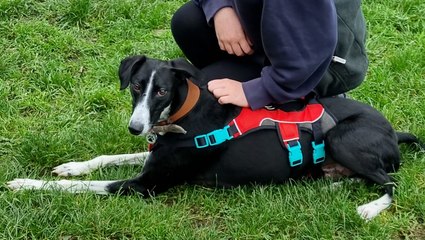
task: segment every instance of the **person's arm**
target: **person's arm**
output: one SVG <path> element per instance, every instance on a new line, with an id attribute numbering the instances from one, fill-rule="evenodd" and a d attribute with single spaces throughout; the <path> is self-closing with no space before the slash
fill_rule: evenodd
<path id="1" fill-rule="evenodd" d="M 318 84 L 330 63 L 337 41 L 337 21 L 333 0 L 304 0 L 300 1 L 284 0 L 264 1 L 263 13 L 261 26 L 263 45 L 266 54 L 272 66 L 263 67 L 261 77 L 241 84 L 250 108 L 256 109 L 272 103 L 282 103 L 305 96 Z"/>
<path id="2" fill-rule="evenodd" d="M 232 5 L 232 0 L 193 0 L 194 3 L 203 9 L 204 13 L 206 17 L 206 21 L 210 24 L 212 24 L 213 17 L 215 16 L 216 12 L 225 7 L 231 7 Z"/>

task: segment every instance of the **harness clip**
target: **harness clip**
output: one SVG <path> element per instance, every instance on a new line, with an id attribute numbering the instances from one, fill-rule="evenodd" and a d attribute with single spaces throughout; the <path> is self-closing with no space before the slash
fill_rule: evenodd
<path id="1" fill-rule="evenodd" d="M 298 140 L 297 142 L 296 140 L 296 145 L 291 146 L 290 144 L 287 144 L 287 148 L 289 153 L 289 162 L 291 167 L 294 167 L 302 164 L 303 162 L 303 155 L 301 149 L 301 145 Z"/>
<path id="2" fill-rule="evenodd" d="M 228 130 L 230 126 L 227 126 L 222 129 L 218 129 L 211 132 L 207 134 L 201 135 L 199 135 L 194 138 L 195 144 L 197 148 L 205 148 L 205 147 L 218 145 L 224 142 L 233 138 L 233 136 L 229 134 Z"/>
<path id="3" fill-rule="evenodd" d="M 325 147 L 324 141 L 321 142 L 323 143 L 317 144 L 313 141 L 312 143 L 313 151 L 313 163 L 316 164 L 324 162 L 325 158 L 325 150 L 324 145 Z"/>
<path id="4" fill-rule="evenodd" d="M 213 132 L 206 134 L 208 141 L 210 146 L 214 146 L 222 143 L 233 138 L 233 136 L 229 135 L 228 130 L 229 126 L 227 126 L 222 129 L 214 130 Z"/>

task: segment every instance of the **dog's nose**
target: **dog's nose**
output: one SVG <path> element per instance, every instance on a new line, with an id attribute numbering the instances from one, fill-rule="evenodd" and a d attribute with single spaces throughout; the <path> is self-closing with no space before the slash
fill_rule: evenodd
<path id="1" fill-rule="evenodd" d="M 128 128 L 130 133 L 134 135 L 140 135 L 142 132 L 142 130 L 138 130 L 130 126 Z"/>

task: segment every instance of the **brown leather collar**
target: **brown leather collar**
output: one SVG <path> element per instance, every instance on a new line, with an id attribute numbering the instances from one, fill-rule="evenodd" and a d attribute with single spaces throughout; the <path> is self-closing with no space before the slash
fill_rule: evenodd
<path id="1" fill-rule="evenodd" d="M 188 79 L 187 80 L 188 90 L 185 101 L 179 109 L 167 119 L 163 121 L 157 123 L 157 125 L 165 125 L 173 123 L 187 115 L 194 107 L 198 101 L 200 96 L 200 90 L 198 86 Z"/>

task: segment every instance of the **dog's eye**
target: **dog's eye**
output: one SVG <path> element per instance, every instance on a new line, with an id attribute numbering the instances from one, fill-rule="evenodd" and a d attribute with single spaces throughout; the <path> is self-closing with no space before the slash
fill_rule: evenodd
<path id="1" fill-rule="evenodd" d="M 139 84 L 133 84 L 133 90 L 137 91 L 135 92 L 140 92 L 141 90 L 141 85 Z"/>
<path id="2" fill-rule="evenodd" d="M 161 97 L 166 95 L 167 94 L 167 90 L 163 89 L 165 88 L 161 88 L 157 91 L 157 95 Z"/>

